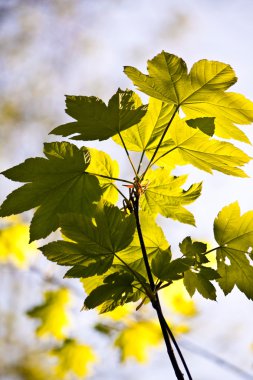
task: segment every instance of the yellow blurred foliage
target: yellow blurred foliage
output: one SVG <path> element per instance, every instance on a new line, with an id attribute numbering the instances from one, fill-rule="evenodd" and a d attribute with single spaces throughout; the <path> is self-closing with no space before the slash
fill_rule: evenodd
<path id="1" fill-rule="evenodd" d="M 70 318 L 68 313 L 66 309 L 70 302 L 70 292 L 67 288 L 62 288 L 55 291 L 48 291 L 44 293 L 45 302 L 40 305 L 35 307 L 27 312 L 28 315 L 33 318 L 37 318 L 41 320 L 40 324 L 36 330 L 36 334 L 39 336 L 47 335 L 45 336 L 52 336 L 57 339 L 64 339 L 65 337 L 64 331 L 70 324 Z"/>
<path id="2" fill-rule="evenodd" d="M 166 305 L 172 309 L 175 313 L 181 314 L 188 317 L 192 317 L 196 315 L 197 314 L 197 310 L 196 306 L 194 302 L 189 295 L 184 286 L 182 280 L 177 281 L 166 288 L 162 289 L 160 293 Z"/>
<path id="3" fill-rule="evenodd" d="M 67 339 L 61 347 L 52 350 L 51 354 L 56 357 L 57 357 L 58 363 L 55 367 L 55 372 L 58 379 L 66 379 L 70 378 L 73 379 L 73 377 L 68 377 L 74 374 L 78 378 L 82 379 L 91 373 L 90 365 L 97 361 L 96 355 L 90 347 L 86 345 L 82 345 L 78 343 L 73 339 Z"/>
<path id="4" fill-rule="evenodd" d="M 125 361 L 131 357 L 135 358 L 138 362 L 143 363 L 148 362 L 148 350 L 150 346 L 158 346 L 162 340 L 162 336 L 160 328 L 158 323 L 148 320 L 150 321 L 140 321 L 131 323 L 120 333 L 115 342 L 115 346 L 119 348 L 121 353 L 121 361 Z"/>
<path id="5" fill-rule="evenodd" d="M 34 253 L 36 249 L 36 244 L 34 243 L 29 244 L 29 229 L 28 225 L 21 223 L 16 224 L 12 224 L 8 225 L 2 229 L 0 229 L 0 262 L 11 262 L 17 266 L 21 268 L 27 266 L 32 253 Z"/>

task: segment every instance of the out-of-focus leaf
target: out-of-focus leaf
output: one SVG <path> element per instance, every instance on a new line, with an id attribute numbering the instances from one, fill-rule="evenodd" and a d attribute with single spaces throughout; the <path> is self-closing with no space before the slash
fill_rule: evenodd
<path id="1" fill-rule="evenodd" d="M 69 379 L 69 376 L 75 376 L 75 378 L 82 379 L 91 374 L 91 365 L 98 360 L 93 350 L 90 346 L 78 343 L 75 339 L 66 339 L 61 347 L 53 349 L 51 352 L 52 355 L 57 358 L 58 363 L 55 367 L 55 372 L 58 379 Z"/>
<path id="2" fill-rule="evenodd" d="M 35 243 L 29 244 L 29 229 L 28 225 L 21 223 L 8 225 L 0 230 L 0 262 L 7 262 L 9 261 L 21 268 L 27 266 L 32 255 L 36 251 L 36 247 Z"/>
<path id="3" fill-rule="evenodd" d="M 57 339 L 61 339 L 65 338 L 65 332 L 66 328 L 70 326 L 70 318 L 69 314 L 66 309 L 70 302 L 70 293 L 66 288 L 62 288 L 56 291 L 46 291 L 44 294 L 44 303 L 31 309 L 26 314 L 32 318 L 40 319 L 40 323 L 36 330 L 37 336 L 52 336 Z"/>
<path id="4" fill-rule="evenodd" d="M 161 331 L 159 326 L 157 323 L 150 320 L 151 321 L 144 321 L 134 322 L 130 324 L 119 334 L 114 344 L 120 349 L 121 359 L 123 362 L 130 358 L 133 358 L 142 364 L 148 360 L 148 349 L 152 346 L 158 346 L 162 339 Z"/>

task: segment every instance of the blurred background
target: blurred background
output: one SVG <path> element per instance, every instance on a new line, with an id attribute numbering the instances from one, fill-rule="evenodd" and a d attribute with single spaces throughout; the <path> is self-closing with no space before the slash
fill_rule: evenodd
<path id="1" fill-rule="evenodd" d="M 120 88 L 134 88 L 123 72 L 123 65 L 130 65 L 146 71 L 146 61 L 163 50 L 181 56 L 190 68 L 195 61 L 204 58 L 229 63 L 235 70 L 240 81 L 231 89 L 253 100 L 253 75 L 252 71 L 253 49 L 253 4 L 252 0 L 135 0 L 0 0 L 0 98 L 0 171 L 5 170 L 29 157 L 42 156 L 43 142 L 57 139 L 47 134 L 55 127 L 69 120 L 65 114 L 64 94 L 77 95 L 95 95 L 106 101 Z M 142 366 L 131 360 L 119 365 L 119 356 L 108 345 L 108 340 L 90 329 L 97 317 L 93 312 L 80 312 L 83 301 L 82 289 L 76 281 L 60 280 L 63 272 L 42 258 L 38 252 L 33 252 L 30 266 L 19 270 L 13 264 L 6 262 L 0 252 L 1 265 L 0 334 L 0 380 L 33 379 L 43 380 L 36 371 L 32 375 L 18 369 L 20 360 L 37 349 L 39 344 L 34 334 L 33 321 L 28 320 L 24 312 L 42 301 L 41 290 L 64 284 L 72 289 L 74 300 L 71 310 L 74 317 L 73 334 L 84 339 L 86 343 L 96 347 L 100 361 L 89 378 L 93 379 L 134 379 L 143 375 L 147 380 L 173 378 L 163 347 L 153 350 L 150 361 Z M 253 304 L 235 290 L 228 298 L 219 293 L 217 302 L 203 300 L 199 296 L 194 297 L 198 313 L 186 323 L 191 331 L 179 340 L 192 372 L 193 378 L 201 380 L 242 379 L 253 379 L 253 331 L 252 326 Z M 175 246 L 187 235 L 212 242 L 213 238 L 212 227 L 214 218 L 223 206 L 238 200 L 243 212 L 253 208 L 252 179 L 231 178 L 218 173 L 211 175 L 191 169 L 190 182 L 204 180 L 203 196 L 190 208 L 196 217 L 198 229 L 171 221 L 160 221 L 168 232 L 168 241 Z M 120 149 L 115 143 L 86 144 L 106 151 L 121 163 L 121 176 L 127 176 L 129 168 L 124 166 Z M 15 185 L 2 177 L 0 188 L 0 203 Z M 253 127 L 248 125 L 246 132 L 253 142 Z M 253 177 L 253 167 L 251 163 L 245 168 L 248 175 Z M 252 157 L 252 146 L 241 146 Z M 31 216 L 28 212 L 24 220 L 29 221 Z"/>

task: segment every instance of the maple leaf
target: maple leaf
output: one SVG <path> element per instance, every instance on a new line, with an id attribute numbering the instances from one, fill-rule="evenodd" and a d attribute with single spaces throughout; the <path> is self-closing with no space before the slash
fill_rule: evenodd
<path id="1" fill-rule="evenodd" d="M 50 233 L 59 227 L 59 219 L 58 214 L 69 212 L 82 212 L 91 215 L 95 203 L 101 198 L 102 190 L 96 177 L 90 175 L 85 172 L 89 165 L 90 159 L 90 154 L 86 148 L 78 149 L 75 145 L 65 142 L 44 143 L 44 152 L 47 158 L 40 157 L 27 159 L 26 161 L 3 172 L 6 177 L 15 181 L 28 183 L 11 193 L 3 203 L 0 210 L 0 216 L 7 216 L 13 214 L 17 214 L 38 207 L 31 222 L 30 231 L 30 241 L 45 237 Z"/>
<path id="2" fill-rule="evenodd" d="M 69 123 L 59 126 L 52 131 L 51 134 L 66 136 L 72 136 L 71 138 L 75 140 L 104 140 L 126 129 L 139 122 L 146 112 L 147 107 L 141 104 L 141 100 L 134 92 L 129 90 L 123 91 L 119 88 L 109 101 L 107 107 L 102 100 L 93 96 L 89 97 L 85 96 L 66 96 L 66 113 L 78 121 Z"/>

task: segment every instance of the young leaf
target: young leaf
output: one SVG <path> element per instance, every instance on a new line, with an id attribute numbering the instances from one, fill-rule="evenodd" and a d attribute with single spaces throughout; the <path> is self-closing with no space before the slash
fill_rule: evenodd
<path id="1" fill-rule="evenodd" d="M 180 188 L 185 182 L 188 176 L 172 177 L 170 176 L 168 170 L 161 168 L 156 170 L 149 170 L 146 175 L 145 180 L 146 186 L 145 190 L 140 198 L 140 205 L 143 210 L 149 213 L 154 217 L 159 213 L 162 215 L 184 223 L 195 225 L 194 215 L 190 212 L 182 206 L 191 203 L 200 196 L 202 185 L 201 183 L 193 184 L 187 191 Z"/>
<path id="2" fill-rule="evenodd" d="M 225 174 L 243 177 L 248 177 L 242 169 L 238 168 L 249 162 L 250 157 L 240 149 L 229 143 L 212 139 L 200 131 L 186 126 L 185 122 L 177 118 L 176 122 L 170 127 L 170 135 L 171 139 L 164 143 L 160 150 L 160 159 L 158 159 L 156 163 L 161 166 L 163 165 L 171 167 L 171 163 L 177 163 L 181 165 L 183 163 L 177 160 L 179 154 L 180 155 L 185 164 L 190 163 L 202 170 L 212 173 L 212 170 L 216 170 L 224 173 Z"/>
<path id="3" fill-rule="evenodd" d="M 40 248 L 42 252 L 49 260 L 54 261 L 61 265 L 73 266 L 73 268 L 67 272 L 66 276 L 84 278 L 98 274 L 100 275 L 104 273 L 111 267 L 116 253 L 123 250 L 131 243 L 135 229 L 135 224 L 133 215 L 127 216 L 116 207 L 106 203 L 101 203 L 98 206 L 93 218 L 77 214 L 68 214 L 60 216 L 60 223 L 63 235 L 72 241 L 58 241 L 50 243 Z"/>
<path id="4" fill-rule="evenodd" d="M 56 291 L 48 291 L 44 293 L 44 303 L 31 309 L 27 313 L 27 315 L 33 318 L 41 319 L 41 324 L 37 327 L 36 332 L 38 336 L 49 335 L 53 336 L 57 339 L 61 339 L 65 337 L 64 330 L 68 327 L 70 323 L 70 319 L 65 307 L 69 304 L 70 298 L 70 294 L 68 290 L 64 288 L 62 288 Z"/>
<path id="5" fill-rule="evenodd" d="M 159 280 L 169 282 L 173 280 L 177 280 L 182 278 L 184 272 L 189 270 L 190 267 L 194 264 L 194 260 L 191 258 L 179 258 L 172 261 L 168 259 L 172 256 L 165 251 L 164 252 L 156 254 L 151 263 L 152 271 Z"/>
<path id="6" fill-rule="evenodd" d="M 204 272 L 203 274 L 201 269 L 200 272 L 196 272 L 189 270 L 184 273 L 184 284 L 190 296 L 193 296 L 196 290 L 205 298 L 213 300 L 216 300 L 216 290 L 214 286 Z M 216 279 L 217 278 L 217 274 L 215 272 L 214 278 L 210 278 L 212 279 Z M 210 268 L 205 268 L 211 270 L 213 270 Z"/>
<path id="7" fill-rule="evenodd" d="M 240 215 L 240 209 L 238 203 L 236 202 L 222 208 L 214 222 L 214 236 L 219 245 L 217 251 L 217 270 L 221 277 L 218 281 L 220 286 L 225 294 L 229 294 L 235 285 L 250 299 L 253 299 L 253 269 L 247 257 L 248 253 L 253 247 L 253 211 L 247 211 L 244 215 Z"/>
<path id="8" fill-rule="evenodd" d="M 99 185 L 97 178 L 86 173 L 85 171 L 89 165 L 90 156 L 86 148 L 79 149 L 74 145 L 64 142 L 44 143 L 44 152 L 47 159 L 39 157 L 28 159 L 21 164 L 7 170 L 2 173 L 8 178 L 14 181 L 25 182 L 29 182 L 12 192 L 7 198 L 2 205 L 0 211 L 0 216 L 7 216 L 13 214 L 18 214 L 39 206 L 35 213 L 30 226 L 30 239 L 31 241 L 45 237 L 59 227 L 59 221 L 58 214 L 70 212 L 84 213 L 91 214 L 94 207 L 93 203 L 98 201 L 102 194 L 102 190 Z"/>
<path id="9" fill-rule="evenodd" d="M 57 127 L 50 133 L 52 134 L 64 136 L 68 136 L 75 140 L 105 140 L 114 135 L 126 129 L 139 122 L 146 112 L 146 106 L 141 105 L 141 100 L 134 92 L 129 90 L 123 91 L 119 88 L 109 101 L 108 106 L 101 100 L 95 97 L 79 96 L 66 96 L 66 113 L 75 119 L 76 119 L 76 122 L 71 122 Z"/>
<path id="10" fill-rule="evenodd" d="M 200 242 L 196 242 L 198 241 L 192 242 L 192 238 L 188 236 L 179 244 L 180 250 L 186 257 L 191 257 L 195 259 L 197 263 L 201 264 L 206 263 L 210 262 L 209 261 L 206 257 L 205 253 L 207 248 L 207 244 Z"/>

